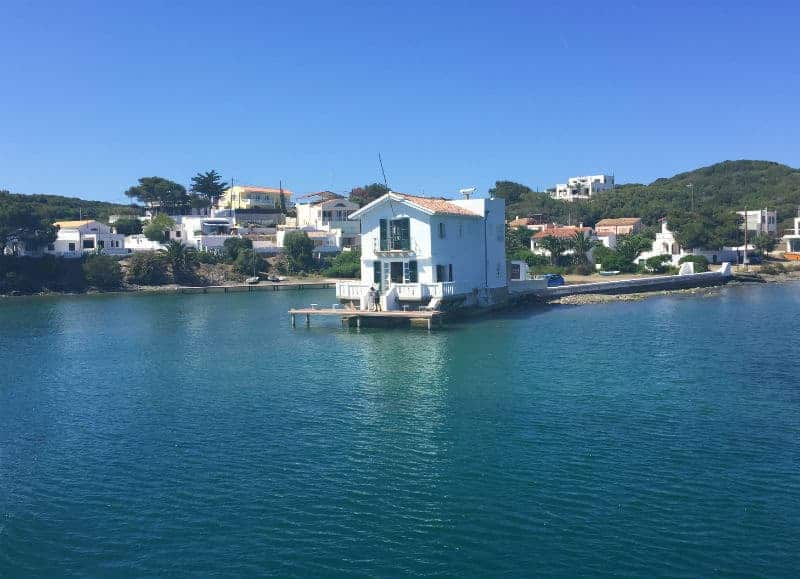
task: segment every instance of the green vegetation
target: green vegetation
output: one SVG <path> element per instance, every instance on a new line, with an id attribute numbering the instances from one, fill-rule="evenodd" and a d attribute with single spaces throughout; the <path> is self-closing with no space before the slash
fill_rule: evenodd
<path id="1" fill-rule="evenodd" d="M 770 252 L 774 251 L 778 244 L 778 239 L 772 236 L 764 234 L 758 234 L 753 240 L 752 242 L 755 247 L 761 254 L 765 256 Z"/>
<path id="2" fill-rule="evenodd" d="M 138 180 L 138 185 L 133 186 L 124 192 L 125 195 L 167 213 L 176 214 L 182 214 L 192 208 L 208 207 L 210 203 L 205 195 L 187 193 L 185 186 L 161 177 L 143 177 Z"/>
<path id="3" fill-rule="evenodd" d="M 372 184 L 354 188 L 350 191 L 349 196 L 350 201 L 357 203 L 360 207 L 366 205 L 382 196 L 388 192 L 388 190 L 385 185 L 377 183 L 372 183 Z"/>
<path id="4" fill-rule="evenodd" d="M 657 227 L 659 218 L 666 217 L 680 244 L 686 247 L 704 247 L 715 248 L 725 245 L 740 245 L 743 241 L 735 211 L 765 207 L 776 210 L 781 221 L 780 228 L 788 228 L 800 204 L 800 170 L 776 163 L 764 161 L 726 161 L 666 179 L 658 179 L 649 185 L 633 184 L 620 185 L 615 190 L 599 193 L 589 200 L 570 203 L 551 199 L 547 193 L 534 191 L 523 185 L 507 181 L 498 181 L 490 193 L 507 200 L 507 215 L 511 218 L 517 215 L 541 215 L 544 220 L 566 223 L 583 222 L 590 226 L 603 218 L 640 216 L 646 226 Z"/>
<path id="5" fill-rule="evenodd" d="M 163 213 L 159 213 L 153 217 L 149 223 L 143 228 L 143 232 L 146 238 L 152 241 L 163 243 L 166 239 L 166 232 L 175 227 L 175 221 L 167 215 Z"/>
<path id="6" fill-rule="evenodd" d="M 134 235 L 142 233 L 143 225 L 141 221 L 134 217 L 122 217 L 117 219 L 113 225 L 115 232 L 124 235 Z"/>
<path id="7" fill-rule="evenodd" d="M 128 267 L 127 278 L 130 283 L 141 285 L 162 285 L 168 283 L 168 278 L 165 266 L 163 252 L 138 252 L 133 254 L 130 260 Z"/>
<path id="8" fill-rule="evenodd" d="M 329 266 L 323 272 L 327 277 L 344 278 L 360 278 L 360 259 L 361 255 L 359 250 L 353 250 L 341 253 L 333 258 Z"/>
<path id="9" fill-rule="evenodd" d="M 666 254 L 651 257 L 644 261 L 645 270 L 655 273 L 666 273 L 671 267 L 671 255 Z"/>
<path id="10" fill-rule="evenodd" d="M 98 289 L 105 290 L 115 289 L 121 286 L 123 280 L 122 271 L 119 262 L 115 259 L 107 255 L 100 254 L 96 254 L 85 257 L 82 267 L 85 278 L 88 285 Z"/>
<path id="11" fill-rule="evenodd" d="M 0 254 L 0 293 L 33 293 L 45 291 L 66 292 L 77 292 L 85 290 L 86 282 L 82 266 L 82 260 L 59 258 L 48 255 L 38 258 L 9 256 Z"/>
<path id="12" fill-rule="evenodd" d="M 253 245 L 251 240 L 247 238 L 242 238 L 234 237 L 225 240 L 223 244 L 223 252 L 225 257 L 231 262 L 235 261 L 242 250 L 252 249 Z"/>
<path id="13" fill-rule="evenodd" d="M 169 242 L 164 250 L 164 261 L 169 264 L 172 270 L 172 276 L 176 283 L 183 283 L 192 282 L 196 280 L 195 268 L 197 264 L 196 249 L 187 246 L 175 240 Z"/>
<path id="14" fill-rule="evenodd" d="M 292 231 L 285 234 L 284 245 L 288 273 L 304 273 L 314 270 L 313 250 L 314 246 L 313 242 L 304 231 Z"/>
<path id="15" fill-rule="evenodd" d="M 238 273 L 245 276 L 255 276 L 260 273 L 268 270 L 268 265 L 265 259 L 252 249 L 243 249 L 239 251 L 234 263 L 234 270 Z"/>
<path id="16" fill-rule="evenodd" d="M 216 201 L 228 187 L 228 183 L 222 181 L 222 177 L 214 170 L 203 173 L 197 173 L 192 179 L 191 191 L 200 197 L 206 200 L 210 207 Z"/>
<path id="17" fill-rule="evenodd" d="M 694 263 L 694 273 L 700 273 L 709 271 L 709 263 L 708 259 L 704 256 L 700 255 L 688 255 L 683 257 L 679 259 L 679 264 L 690 262 Z"/>

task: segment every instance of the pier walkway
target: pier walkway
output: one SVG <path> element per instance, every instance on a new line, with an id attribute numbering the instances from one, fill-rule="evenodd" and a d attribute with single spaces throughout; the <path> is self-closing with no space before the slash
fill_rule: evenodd
<path id="1" fill-rule="evenodd" d="M 442 312 L 434 310 L 402 310 L 380 311 L 360 310 L 345 308 L 297 308 L 288 310 L 291 317 L 292 328 L 296 326 L 296 315 L 306 315 L 306 325 L 310 325 L 311 316 L 338 316 L 342 318 L 343 324 L 354 325 L 359 328 L 362 326 L 362 321 L 366 319 L 372 322 L 380 322 L 389 323 L 406 321 L 410 323 L 422 323 L 430 330 L 435 322 L 441 322 Z"/>

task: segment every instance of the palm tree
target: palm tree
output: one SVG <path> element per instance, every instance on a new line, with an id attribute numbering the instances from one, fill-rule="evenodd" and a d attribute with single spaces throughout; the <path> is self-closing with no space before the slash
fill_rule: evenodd
<path id="1" fill-rule="evenodd" d="M 544 237 L 539 241 L 539 245 L 544 249 L 550 253 L 551 265 L 556 265 L 557 260 L 566 248 L 564 243 L 560 238 L 550 235 Z"/>
<path id="2" fill-rule="evenodd" d="M 178 281 L 185 279 L 191 274 L 194 266 L 197 262 L 197 258 L 196 251 L 192 248 L 184 245 L 180 242 L 176 240 L 172 240 L 166 246 L 164 250 L 166 261 L 171 265 L 173 272 L 173 277 Z"/>
<path id="3" fill-rule="evenodd" d="M 589 252 L 597 245 L 597 241 L 592 239 L 582 231 L 577 231 L 574 236 L 570 241 L 570 245 L 574 252 L 574 258 L 577 265 L 587 265 L 589 261 L 588 256 Z"/>

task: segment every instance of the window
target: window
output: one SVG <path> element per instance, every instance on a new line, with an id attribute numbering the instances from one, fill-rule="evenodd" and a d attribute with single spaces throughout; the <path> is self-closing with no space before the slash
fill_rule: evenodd
<path id="1" fill-rule="evenodd" d="M 73 252 L 74 252 L 76 247 L 74 242 L 73 244 L 72 242 L 68 244 L 68 251 Z"/>
<path id="2" fill-rule="evenodd" d="M 82 245 L 83 249 L 92 249 L 95 247 L 94 240 L 92 239 L 84 239 Z"/>
<path id="3" fill-rule="evenodd" d="M 49 244 L 48 246 L 48 250 L 50 251 L 54 251 L 55 249 L 55 245 L 53 244 Z"/>
<path id="4" fill-rule="evenodd" d="M 409 218 L 402 218 L 392 220 L 380 219 L 380 251 L 395 250 L 410 250 L 410 222 Z"/>
<path id="5" fill-rule="evenodd" d="M 438 227 L 439 233 L 439 237 L 443 240 L 446 236 L 446 227 L 444 222 L 439 222 Z"/>
<path id="6" fill-rule="evenodd" d="M 448 282 L 453 281 L 453 273 L 452 264 L 447 265 L 436 265 L 436 282 Z"/>
<path id="7" fill-rule="evenodd" d="M 175 237 L 178 238 L 182 237 L 181 236 L 181 231 L 176 231 L 175 233 Z"/>
<path id="8" fill-rule="evenodd" d="M 408 283 L 418 283 L 418 266 L 417 261 L 408 261 Z"/>
<path id="9" fill-rule="evenodd" d="M 99 240 L 98 243 L 99 248 L 104 248 L 105 246 L 105 241 L 103 240 Z"/>
<path id="10" fill-rule="evenodd" d="M 380 286 L 381 282 L 381 261 L 373 261 L 373 282 L 379 286 Z"/>

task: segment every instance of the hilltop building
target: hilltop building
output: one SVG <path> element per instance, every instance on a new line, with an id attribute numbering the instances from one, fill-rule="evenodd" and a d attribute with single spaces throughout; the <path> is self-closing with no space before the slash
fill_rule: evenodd
<path id="1" fill-rule="evenodd" d="M 581 176 L 569 178 L 567 183 L 556 185 L 555 189 L 549 191 L 552 198 L 571 202 L 582 199 L 588 199 L 596 193 L 603 191 L 614 189 L 614 175 L 591 175 L 589 176 Z"/>
<path id="2" fill-rule="evenodd" d="M 286 189 L 246 185 L 237 185 L 226 189 L 218 202 L 219 209 L 250 210 L 257 209 L 280 210 L 288 205 L 293 192 Z"/>
<path id="3" fill-rule="evenodd" d="M 337 282 L 337 297 L 344 302 L 359 303 L 373 286 L 379 290 L 382 307 L 389 310 L 424 305 L 435 307 L 442 302 L 456 302 L 472 306 L 487 305 L 505 300 L 508 294 L 505 251 L 504 200 L 499 198 L 449 200 L 390 192 L 349 215 L 350 220 L 359 220 L 361 227 L 361 280 L 357 282 Z"/>

